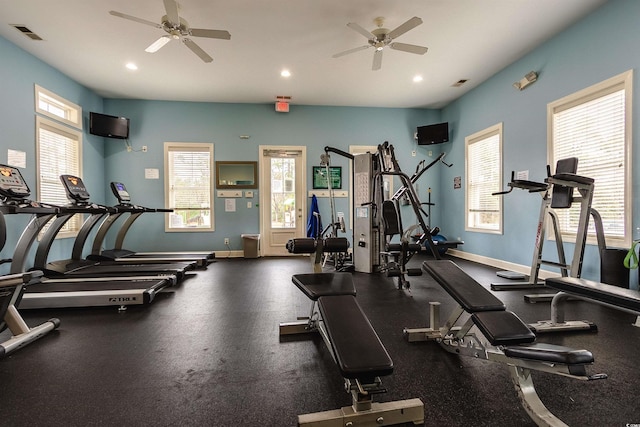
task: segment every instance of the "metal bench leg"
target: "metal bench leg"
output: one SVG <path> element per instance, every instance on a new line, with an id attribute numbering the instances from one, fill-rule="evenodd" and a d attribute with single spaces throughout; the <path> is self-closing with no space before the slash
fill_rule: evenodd
<path id="1" fill-rule="evenodd" d="M 515 366 L 509 366 L 509 369 L 513 383 L 517 391 L 522 404 L 524 408 L 534 422 L 539 426 L 568 427 L 564 422 L 551 413 L 540 399 L 535 389 L 531 375 L 531 370 Z"/>

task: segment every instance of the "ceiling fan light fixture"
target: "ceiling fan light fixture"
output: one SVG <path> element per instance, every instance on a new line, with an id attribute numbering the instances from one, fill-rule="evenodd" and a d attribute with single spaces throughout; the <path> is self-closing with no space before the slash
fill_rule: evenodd
<path id="1" fill-rule="evenodd" d="M 157 40 L 148 47 L 144 51 L 150 53 L 154 53 L 156 52 L 170 41 L 172 39 L 168 36 L 163 36 Z"/>

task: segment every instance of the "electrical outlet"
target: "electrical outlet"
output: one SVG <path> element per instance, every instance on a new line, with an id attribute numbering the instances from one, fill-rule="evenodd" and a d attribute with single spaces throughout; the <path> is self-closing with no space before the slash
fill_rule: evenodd
<path id="1" fill-rule="evenodd" d="M 227 237 L 224 238 L 224 243 L 225 245 L 229 245 L 230 243 L 230 239 Z"/>
<path id="2" fill-rule="evenodd" d="M 147 150 L 147 146 L 145 145 L 143 146 L 142 147 L 142 152 L 145 152 L 146 154 Z"/>
<path id="3" fill-rule="evenodd" d="M 416 154 L 416 150 L 412 150 L 411 154 L 414 158 L 415 157 L 417 153 Z"/>
<path id="4" fill-rule="evenodd" d="M 127 152 L 131 152 L 132 151 L 132 147 L 131 146 L 127 146 Z"/>

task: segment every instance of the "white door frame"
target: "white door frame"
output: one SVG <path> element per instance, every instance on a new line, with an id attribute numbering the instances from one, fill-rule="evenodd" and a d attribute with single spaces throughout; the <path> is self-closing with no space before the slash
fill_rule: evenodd
<path id="1" fill-rule="evenodd" d="M 296 174 L 296 180 L 295 184 L 296 192 L 296 206 L 301 214 L 296 220 L 296 237 L 306 237 L 307 191 L 306 174 L 307 176 L 306 153 L 306 146 L 289 146 L 267 145 L 259 145 L 259 179 L 260 231 L 264 244 L 261 244 L 261 256 L 289 255 L 286 251 L 276 254 L 270 252 L 269 248 L 270 238 L 268 234 L 270 227 L 267 221 L 270 221 L 270 212 L 264 212 L 271 205 L 267 201 L 271 194 L 267 194 L 270 187 L 265 180 L 270 176 L 270 171 L 264 170 L 264 150 L 297 151 L 301 153 L 299 160 L 301 163 L 301 173 Z"/>

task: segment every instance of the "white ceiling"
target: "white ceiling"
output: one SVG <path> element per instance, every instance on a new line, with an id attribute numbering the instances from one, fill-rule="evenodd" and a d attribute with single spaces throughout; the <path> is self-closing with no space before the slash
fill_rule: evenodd
<path id="1" fill-rule="evenodd" d="M 241 103 L 270 103 L 279 95 L 292 96 L 291 104 L 348 106 L 440 108 L 468 91 L 603 4 L 607 0 L 229 0 L 225 1 L 179 0 L 179 14 L 194 28 L 228 30 L 231 35 L 230 41 L 192 37 L 214 60 L 206 64 L 181 43 L 174 40 L 154 54 L 146 53 L 144 49 L 165 33 L 160 29 L 112 16 L 108 12 L 113 10 L 158 23 L 165 12 L 163 0 L 0 0 L 0 35 L 104 97 L 115 98 Z M 345 25 L 352 21 L 370 31 L 376 28 L 374 18 L 385 17 L 385 27 L 393 29 L 414 16 L 420 17 L 424 23 L 397 38 L 397 42 L 427 46 L 430 50 L 422 56 L 385 48 L 381 71 L 372 71 L 373 48 L 334 59 L 332 54 L 368 44 L 363 36 Z M 45 40 L 34 42 L 9 24 L 24 25 Z M 127 62 L 135 62 L 140 68 L 133 73 L 125 68 Z M 287 80 L 279 75 L 284 67 L 293 74 Z M 451 86 L 460 79 L 470 80 L 459 89 Z M 425 79 L 418 84 L 411 81 L 418 73 Z"/>

